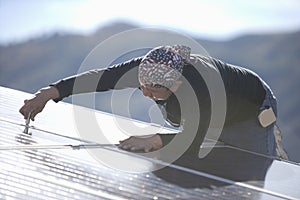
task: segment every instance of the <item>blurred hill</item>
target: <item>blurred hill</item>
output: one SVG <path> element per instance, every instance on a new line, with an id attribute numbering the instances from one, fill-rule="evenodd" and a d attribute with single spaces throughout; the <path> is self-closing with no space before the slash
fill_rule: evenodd
<path id="1" fill-rule="evenodd" d="M 299 92 L 300 82 L 299 78 L 300 72 L 300 31 L 291 33 L 256 35 L 247 35 L 226 41 L 210 41 L 199 38 L 195 38 L 207 51 L 212 56 L 233 64 L 240 65 L 251 69 L 263 77 L 273 90 L 278 99 L 278 104 L 279 116 L 278 123 L 283 133 L 283 139 L 284 147 L 292 160 L 300 162 L 299 148 L 300 138 L 300 114 L 298 106 L 300 102 L 300 96 Z M 95 46 L 105 39 L 115 34 L 128 29 L 137 28 L 133 25 L 124 23 L 116 23 L 101 28 L 95 33 L 89 36 L 61 34 L 58 33 L 37 38 L 22 43 L 0 46 L 0 85 L 32 93 L 40 88 L 45 86 L 62 78 L 75 74 L 86 56 Z"/>

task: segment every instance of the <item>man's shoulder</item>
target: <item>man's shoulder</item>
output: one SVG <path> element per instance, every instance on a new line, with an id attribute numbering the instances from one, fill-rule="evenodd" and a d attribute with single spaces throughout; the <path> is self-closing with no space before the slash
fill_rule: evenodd
<path id="1" fill-rule="evenodd" d="M 118 61 L 117 61 L 107 68 L 113 68 L 124 67 L 128 66 L 126 67 L 134 67 L 138 66 L 143 58 L 143 56 L 138 56 L 140 57 L 134 57 L 129 59 Z"/>

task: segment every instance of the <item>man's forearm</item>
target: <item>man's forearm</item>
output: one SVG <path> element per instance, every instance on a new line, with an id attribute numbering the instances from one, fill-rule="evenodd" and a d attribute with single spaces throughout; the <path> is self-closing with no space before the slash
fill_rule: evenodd
<path id="1" fill-rule="evenodd" d="M 59 91 L 57 90 L 58 89 L 52 86 L 48 86 L 48 87 L 43 88 L 39 90 L 36 94 L 37 95 L 41 95 L 42 98 L 46 100 L 44 101 L 47 101 L 59 98 L 60 96 Z"/>

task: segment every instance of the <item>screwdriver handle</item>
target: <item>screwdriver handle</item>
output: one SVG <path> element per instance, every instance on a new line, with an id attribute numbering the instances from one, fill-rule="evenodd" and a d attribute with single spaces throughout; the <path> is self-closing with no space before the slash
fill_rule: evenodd
<path id="1" fill-rule="evenodd" d="M 25 128 L 23 132 L 24 133 L 28 134 L 29 126 L 30 122 L 31 112 L 30 112 L 25 122 Z"/>

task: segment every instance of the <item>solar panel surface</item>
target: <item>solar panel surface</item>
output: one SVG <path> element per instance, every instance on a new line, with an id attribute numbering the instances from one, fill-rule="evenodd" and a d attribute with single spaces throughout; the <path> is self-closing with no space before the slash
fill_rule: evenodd
<path id="1" fill-rule="evenodd" d="M 50 102 L 44 110 L 31 125 L 29 129 L 30 135 L 23 133 L 25 121 L 18 111 L 23 102 L 30 94 L 6 88 L 0 87 L 0 171 L 0 199 L 300 199 L 299 189 L 300 183 L 300 168 L 298 164 L 272 159 L 246 152 L 224 145 L 220 144 L 215 147 L 212 154 L 231 155 L 246 158 L 247 162 L 236 164 L 232 156 L 218 160 L 209 160 L 211 157 L 206 158 L 207 164 L 187 157 L 180 159 L 171 165 L 153 172 L 149 170 L 154 165 L 166 165 L 158 160 L 146 158 L 120 150 L 116 146 L 103 144 L 81 139 L 77 133 L 76 123 L 72 115 L 73 106 L 62 102 L 57 104 Z M 116 144 L 118 140 L 128 137 L 114 124 L 113 115 L 81 108 L 86 111 L 95 113 L 96 117 L 111 143 Z M 87 150 L 91 148 L 117 162 L 124 169 L 129 168 L 131 172 L 114 169 L 105 163 L 100 162 Z M 202 148 L 208 147 L 210 144 L 208 140 Z M 267 167 L 260 168 L 256 166 L 264 166 L 267 162 Z M 132 171 L 136 169 L 136 174 Z"/>

